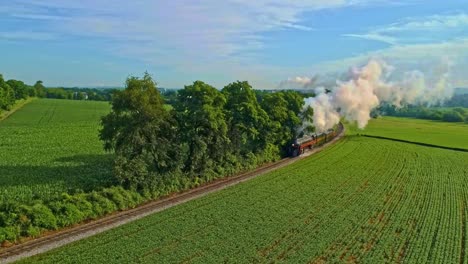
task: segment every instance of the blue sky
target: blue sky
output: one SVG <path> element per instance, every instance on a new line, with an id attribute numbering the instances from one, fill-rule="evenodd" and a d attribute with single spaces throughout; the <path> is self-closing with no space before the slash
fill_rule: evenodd
<path id="1" fill-rule="evenodd" d="M 320 75 L 343 72 L 372 58 L 383 59 L 397 69 L 421 71 L 430 74 L 449 65 L 451 81 L 456 86 L 468 86 L 468 13 L 467 1 L 413 0 L 304 0 L 290 1 L 268 0 L 178 0 L 168 1 L 146 0 L 135 1 L 113 0 L 10 0 L 0 3 L 0 71 L 7 79 L 14 78 L 33 83 L 39 79 L 49 86 L 122 86 L 127 75 L 140 75 L 145 71 L 151 73 L 162 87 L 182 87 L 196 80 L 202 80 L 220 88 L 234 80 L 248 80 L 256 88 L 275 88 L 288 79 L 293 83 Z"/>

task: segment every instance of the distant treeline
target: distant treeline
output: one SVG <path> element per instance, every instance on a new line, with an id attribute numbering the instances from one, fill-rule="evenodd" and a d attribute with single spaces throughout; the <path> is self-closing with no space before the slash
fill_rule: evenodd
<path id="1" fill-rule="evenodd" d="M 0 110 L 10 110 L 17 100 L 26 99 L 30 97 L 48 98 L 61 99 L 82 100 L 105 101 L 111 101 L 112 95 L 116 89 L 79 88 L 75 87 L 74 88 L 52 87 L 46 88 L 41 80 L 37 81 L 34 85 L 29 85 L 20 80 L 11 79 L 6 81 L 0 73 Z"/>
<path id="2" fill-rule="evenodd" d="M 53 88 L 45 88 L 44 93 L 37 97 L 48 98 L 60 99 L 81 100 L 104 101 L 111 101 L 112 95 L 117 89 L 112 89 L 82 88 L 70 88 L 57 87 Z"/>
<path id="3" fill-rule="evenodd" d="M 455 95 L 448 101 L 444 105 L 448 107 L 461 107 L 468 108 L 468 94 L 457 94 L 459 95 Z"/>
<path id="4" fill-rule="evenodd" d="M 387 106 L 382 106 L 379 110 L 380 113 L 384 115 L 402 117 L 409 117 L 423 119 L 440 121 L 449 122 L 468 122 L 468 109 L 462 107 L 448 108 L 442 108 L 436 107 L 432 108 L 423 106 L 408 106 L 401 108 L 397 108 L 393 106 L 385 105 Z"/>

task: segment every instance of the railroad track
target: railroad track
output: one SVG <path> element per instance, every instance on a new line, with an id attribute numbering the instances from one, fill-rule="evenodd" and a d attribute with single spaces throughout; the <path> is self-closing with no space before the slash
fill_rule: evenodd
<path id="1" fill-rule="evenodd" d="M 13 246 L 8 248 L 0 249 L 0 263 L 10 263 L 20 259 L 43 253 L 70 243 L 86 238 L 119 226 L 142 218 L 151 214 L 159 212 L 169 208 L 226 188 L 251 179 L 269 172 L 286 166 L 296 161 L 309 156 L 322 150 L 324 146 L 331 144 L 337 141 L 345 134 L 341 131 L 341 133 L 331 141 L 319 148 L 313 149 L 309 155 L 301 156 L 294 158 L 286 158 L 274 163 L 268 164 L 251 171 L 234 176 L 223 178 L 208 184 L 155 201 L 144 204 L 135 208 L 115 213 L 97 220 L 66 229 Z"/>

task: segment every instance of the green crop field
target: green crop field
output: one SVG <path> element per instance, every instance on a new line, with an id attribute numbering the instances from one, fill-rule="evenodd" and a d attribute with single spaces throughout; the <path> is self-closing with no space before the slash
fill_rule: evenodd
<path id="1" fill-rule="evenodd" d="M 289 166 L 227 189 L 164 211 L 98 235 L 23 261 L 27 263 L 221 263 L 227 262 L 256 263 L 288 262 L 293 263 L 400 263 L 468 263 L 468 153 L 351 135 L 320 153 Z"/>
<path id="2" fill-rule="evenodd" d="M 90 190 L 97 186 L 108 186 L 112 178 L 111 171 L 112 158 L 103 151 L 102 144 L 98 137 L 99 121 L 101 116 L 106 114 L 110 108 L 109 104 L 105 102 L 95 102 L 63 100 L 42 99 L 31 102 L 0 123 L 0 202 L 4 200 L 23 201 L 53 196 L 64 192 L 78 190 Z"/>
<path id="3" fill-rule="evenodd" d="M 365 130 L 359 130 L 353 129 L 354 133 L 359 133 L 386 137 L 411 141 L 431 144 L 449 147 L 463 148 L 468 149 L 468 124 L 460 123 L 451 123 L 408 118 L 386 117 L 371 120 L 368 126 Z"/>

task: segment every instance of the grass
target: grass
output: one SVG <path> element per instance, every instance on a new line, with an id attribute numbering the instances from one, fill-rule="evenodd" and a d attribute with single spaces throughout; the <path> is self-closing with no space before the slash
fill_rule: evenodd
<path id="1" fill-rule="evenodd" d="M 352 129 L 354 133 L 359 133 L 363 134 L 380 136 L 411 141 L 431 144 L 449 147 L 463 148 L 468 149 L 468 124 L 460 123 L 451 123 L 436 121 L 423 120 L 408 118 L 386 117 L 371 120 L 369 124 L 365 130 Z"/>
<path id="2" fill-rule="evenodd" d="M 0 201 L 14 200 L 22 202 L 34 199 L 45 199 L 64 192 L 72 192 L 76 190 L 89 190 L 103 186 L 107 186 L 112 182 L 111 167 L 112 157 L 104 153 L 102 145 L 98 138 L 99 119 L 109 111 L 110 107 L 108 103 L 102 102 L 40 99 L 32 101 L 0 123 Z"/>
<path id="3" fill-rule="evenodd" d="M 209 263 L 235 262 L 240 263 L 272 262 L 309 263 L 363 262 L 368 263 L 466 263 L 468 259 L 467 253 L 468 153 L 460 152 L 350 135 L 335 145 L 315 155 L 289 166 L 227 189 L 178 206 L 95 236 L 22 261 L 24 263 L 174 263 L 178 262 Z M 446 126 L 435 126 L 442 133 L 449 135 L 454 131 Z M 379 133 L 376 124 L 371 124 L 371 129 Z M 385 126 L 380 126 L 380 133 L 385 133 Z M 411 131 L 413 127 L 409 123 L 405 126 Z"/>

